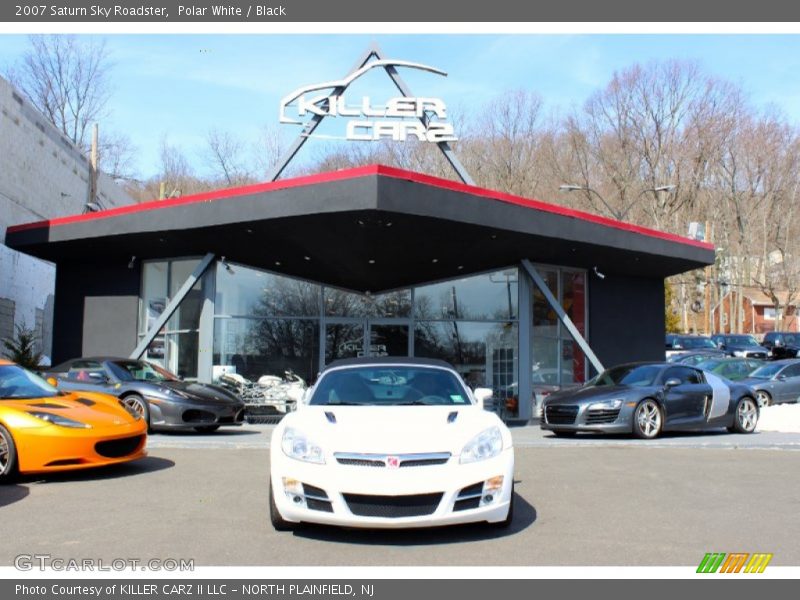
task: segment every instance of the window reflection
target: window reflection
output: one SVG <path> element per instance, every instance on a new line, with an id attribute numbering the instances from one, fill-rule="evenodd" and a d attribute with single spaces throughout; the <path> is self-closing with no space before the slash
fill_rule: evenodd
<path id="1" fill-rule="evenodd" d="M 411 313 L 411 290 L 400 290 L 376 295 L 362 294 L 326 287 L 324 293 L 325 316 L 352 317 L 408 317 Z"/>
<path id="2" fill-rule="evenodd" d="M 236 264 L 231 267 L 231 271 L 218 265 L 215 310 L 219 315 L 268 317 L 279 316 L 319 316 L 320 286 L 306 281 L 282 276 Z"/>
<path id="3" fill-rule="evenodd" d="M 317 320 L 305 319 L 279 319 L 215 318 L 214 345 L 214 380 L 223 372 L 234 372 L 254 381 L 265 375 L 283 376 L 289 369 L 309 383 L 315 380 L 319 367 L 319 324 Z"/>
<path id="4" fill-rule="evenodd" d="M 513 268 L 500 271 L 427 285 L 415 289 L 415 314 L 418 319 L 506 320 L 516 319 L 518 296 L 518 270 Z"/>

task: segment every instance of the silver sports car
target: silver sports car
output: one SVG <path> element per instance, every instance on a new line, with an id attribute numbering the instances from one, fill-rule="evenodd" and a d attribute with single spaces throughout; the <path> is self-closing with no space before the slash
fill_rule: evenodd
<path id="1" fill-rule="evenodd" d="M 580 432 L 613 433 L 631 433 L 638 437 L 648 439 L 657 437 L 664 430 L 695 430 L 725 427 L 731 432 L 751 433 L 755 430 L 759 415 L 759 407 L 754 394 L 748 387 L 686 365 L 666 363 L 633 363 L 618 366 L 605 371 L 580 388 L 553 394 L 544 401 L 541 429 L 553 431 L 556 436 L 570 436 Z"/>

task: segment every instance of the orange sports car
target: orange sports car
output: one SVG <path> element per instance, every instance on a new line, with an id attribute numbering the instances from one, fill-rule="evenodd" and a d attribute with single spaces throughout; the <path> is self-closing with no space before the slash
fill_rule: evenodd
<path id="1" fill-rule="evenodd" d="M 36 473 L 86 468 L 130 461 L 145 456 L 146 424 L 138 413 L 127 407 L 117 398 L 106 394 L 86 392 L 62 392 L 36 375 L 9 361 L 0 360 L 0 482 L 8 480 L 18 473 Z"/>

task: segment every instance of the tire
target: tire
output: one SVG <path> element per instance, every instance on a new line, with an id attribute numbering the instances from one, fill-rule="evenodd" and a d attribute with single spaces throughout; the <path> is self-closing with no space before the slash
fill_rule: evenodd
<path id="1" fill-rule="evenodd" d="M 575 436 L 577 432 L 573 431 L 557 430 L 552 430 L 552 431 L 556 437 L 563 438 L 570 438 L 575 437 Z"/>
<path id="2" fill-rule="evenodd" d="M 737 402 L 734 414 L 734 419 L 733 426 L 728 428 L 732 433 L 749 434 L 755 431 L 757 424 L 759 415 L 758 408 L 758 404 L 756 400 L 748 396 L 744 396 Z"/>
<path id="3" fill-rule="evenodd" d="M 271 524 L 276 531 L 291 531 L 295 529 L 296 525 L 283 519 L 275 503 L 272 484 L 270 480 L 269 491 L 269 511 Z"/>
<path id="4" fill-rule="evenodd" d="M 768 392 L 759 389 L 756 393 L 756 399 L 759 405 L 763 407 L 766 406 L 772 406 L 774 401 L 771 396 Z"/>
<path id="5" fill-rule="evenodd" d="M 218 430 L 221 427 L 218 425 L 209 425 L 207 426 L 200 426 L 194 427 L 194 430 L 199 433 L 212 433 Z"/>
<path id="6" fill-rule="evenodd" d="M 13 481 L 18 473 L 17 450 L 13 438 L 10 433 L 4 426 L 0 425 L 0 484 Z"/>
<path id="7" fill-rule="evenodd" d="M 511 497 L 509 507 L 508 513 L 505 519 L 496 523 L 491 524 L 498 528 L 504 529 L 510 527 L 513 521 L 514 508 L 515 500 L 514 488 L 514 484 L 512 483 Z"/>
<path id="8" fill-rule="evenodd" d="M 148 432 L 153 430 L 150 425 L 150 415 L 149 406 L 142 396 L 135 394 L 129 394 L 121 398 L 121 401 L 138 413 L 147 424 Z"/>
<path id="9" fill-rule="evenodd" d="M 654 439 L 659 436 L 663 428 L 663 414 L 660 407 L 656 401 L 650 398 L 646 398 L 638 403 L 634 411 L 632 427 L 634 436 L 641 439 Z"/>

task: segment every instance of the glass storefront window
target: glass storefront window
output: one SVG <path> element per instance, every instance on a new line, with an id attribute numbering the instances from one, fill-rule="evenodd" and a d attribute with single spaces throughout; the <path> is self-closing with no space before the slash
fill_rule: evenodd
<path id="1" fill-rule="evenodd" d="M 319 315 L 320 286 L 312 283 L 267 272 L 237 264 L 231 264 L 229 269 L 218 264 L 217 269 L 215 311 L 217 315 L 264 317 L 289 316 L 304 316 L 315 317 Z"/>
<path id="2" fill-rule="evenodd" d="M 417 319 L 510 320 L 516 319 L 518 300 L 518 271 L 514 267 L 510 269 L 427 285 L 415 289 L 415 314 Z"/>
<path id="3" fill-rule="evenodd" d="M 487 387 L 493 389 L 495 399 L 506 399 L 513 396 L 517 380 L 518 328 L 515 322 L 486 323 L 458 321 L 417 321 L 415 331 L 414 352 L 417 357 L 436 358 L 452 363 L 470 387 Z"/>
<path id="4" fill-rule="evenodd" d="M 354 293 L 334 288 L 326 287 L 324 291 L 325 316 L 344 317 L 379 317 L 383 318 L 400 317 L 408 317 L 411 313 L 411 290 L 402 290 L 374 295 Z"/>
<path id="5" fill-rule="evenodd" d="M 319 322 L 315 319 L 289 319 L 273 318 L 263 319 L 241 318 L 216 318 L 215 322 L 213 355 L 214 379 L 224 372 L 234 372 L 254 382 L 266 375 L 282 377 L 286 371 L 291 371 L 310 383 L 315 380 L 319 369 Z"/>

